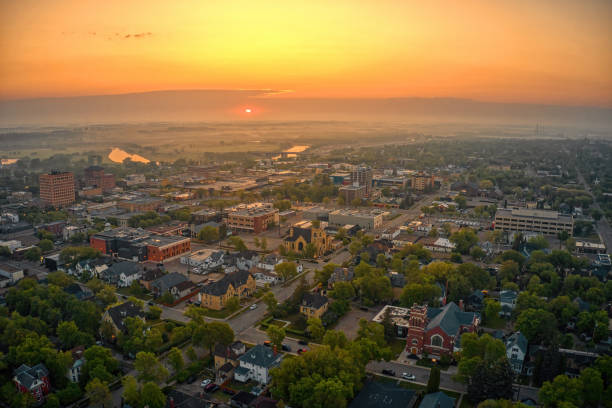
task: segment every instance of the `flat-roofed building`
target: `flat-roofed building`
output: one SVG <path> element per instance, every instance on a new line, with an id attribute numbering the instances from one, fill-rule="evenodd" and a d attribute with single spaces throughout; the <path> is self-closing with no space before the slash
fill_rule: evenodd
<path id="1" fill-rule="evenodd" d="M 340 209 L 329 213 L 329 221 L 330 225 L 343 226 L 348 224 L 355 225 L 359 225 L 361 228 L 369 230 L 375 229 L 381 227 L 383 222 L 383 212 L 379 210 L 364 211 L 345 209 Z"/>
<path id="2" fill-rule="evenodd" d="M 75 202 L 75 189 L 74 174 L 71 172 L 66 172 L 54 171 L 47 174 L 42 174 L 39 176 L 40 196 L 41 200 L 47 205 L 55 207 L 61 207 L 69 205 Z"/>
<path id="3" fill-rule="evenodd" d="M 365 196 L 369 197 L 372 191 L 372 186 L 373 170 L 368 166 L 362 165 L 357 167 L 351 171 L 351 184 L 365 187 Z"/>
<path id="4" fill-rule="evenodd" d="M 279 221 L 279 210 L 273 207 L 272 204 L 267 205 L 261 204 L 263 205 L 251 205 L 240 208 L 230 209 L 227 215 L 227 227 L 233 231 L 237 231 L 259 233 L 268 229 L 270 225 L 278 225 Z"/>
<path id="5" fill-rule="evenodd" d="M 367 192 L 366 186 L 352 185 L 347 185 L 339 188 L 339 196 L 341 196 L 346 204 L 350 204 L 356 199 L 362 200 L 366 195 L 366 190 Z"/>
<path id="6" fill-rule="evenodd" d="M 574 221 L 572 216 L 558 213 L 557 211 L 541 210 L 518 208 L 503 208 L 497 210 L 495 217 L 495 222 L 494 229 L 503 231 L 514 232 L 533 232 L 545 235 L 556 235 L 564 230 L 572 237 Z"/>

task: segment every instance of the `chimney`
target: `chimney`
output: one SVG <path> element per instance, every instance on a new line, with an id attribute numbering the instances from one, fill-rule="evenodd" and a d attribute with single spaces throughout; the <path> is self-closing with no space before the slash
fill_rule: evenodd
<path id="1" fill-rule="evenodd" d="M 462 299 L 460 299 L 459 302 L 459 307 L 463 312 L 464 308 L 464 303 Z"/>
<path id="2" fill-rule="evenodd" d="M 175 405 L 173 397 L 170 397 L 169 400 L 170 408 L 175 408 Z"/>

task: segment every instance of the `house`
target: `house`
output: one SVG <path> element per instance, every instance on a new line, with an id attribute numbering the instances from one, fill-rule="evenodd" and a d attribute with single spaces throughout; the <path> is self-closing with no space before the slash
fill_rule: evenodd
<path id="1" fill-rule="evenodd" d="M 276 265 L 282 263 L 283 259 L 279 256 L 273 253 L 267 255 L 260 260 L 257 265 L 258 268 L 263 269 L 269 271 L 274 271 Z"/>
<path id="2" fill-rule="evenodd" d="M 518 294 L 517 292 L 510 290 L 504 290 L 500 292 L 500 305 L 501 307 L 500 316 L 509 317 L 514 309 L 516 305 Z"/>
<path id="3" fill-rule="evenodd" d="M 75 266 L 75 271 L 76 275 L 81 276 L 85 273 L 89 273 L 93 277 L 102 277 L 104 272 L 108 269 L 109 258 L 101 258 L 91 259 L 79 261 Z"/>
<path id="4" fill-rule="evenodd" d="M 230 363 L 236 368 L 239 364 L 238 358 L 246 352 L 246 348 L 245 344 L 240 341 L 237 341 L 226 347 L 220 344 L 216 344 L 213 351 L 214 359 L 214 365 L 217 370 L 225 364 Z"/>
<path id="5" fill-rule="evenodd" d="M 526 338 L 523 334 L 519 332 L 515 332 L 509 336 L 505 343 L 506 347 L 506 351 L 507 357 L 511 367 L 515 374 L 521 374 L 523 369 L 523 364 L 528 351 L 528 342 Z"/>
<path id="6" fill-rule="evenodd" d="M 384 383 L 376 381 L 368 381 L 347 407 L 349 408 L 378 408 L 382 407 L 389 408 L 414 408 L 418 399 L 417 393 L 413 390 L 402 387 L 393 383 Z"/>
<path id="7" fill-rule="evenodd" d="M 85 349 L 84 346 L 77 346 L 70 351 L 72 358 L 72 365 L 68 369 L 67 373 L 67 377 L 71 382 L 75 383 L 79 382 L 84 363 L 85 363 L 84 354 Z"/>
<path id="8" fill-rule="evenodd" d="M 251 393 L 244 391 L 240 391 L 231 397 L 230 402 L 230 407 L 243 408 L 248 408 L 252 407 L 253 402 L 257 399 L 257 396 Z"/>
<path id="9" fill-rule="evenodd" d="M 86 300 L 90 299 L 94 297 L 93 291 L 83 284 L 78 282 L 75 282 L 64 288 L 64 292 L 74 296 L 79 300 Z"/>
<path id="10" fill-rule="evenodd" d="M 260 257 L 256 251 L 247 250 L 236 253 L 231 255 L 234 255 L 227 260 L 229 261 L 233 261 L 232 264 L 239 270 L 243 271 L 247 271 L 258 264 Z"/>
<path id="11" fill-rule="evenodd" d="M 180 273 L 176 272 L 171 273 L 167 274 L 160 277 L 151 283 L 151 290 L 156 296 L 160 296 L 164 294 L 170 290 L 174 286 L 189 279 L 186 276 Z"/>
<path id="12" fill-rule="evenodd" d="M 394 288 L 403 288 L 406 286 L 406 282 L 405 275 L 397 272 L 390 272 L 386 275 L 390 278 L 391 286 Z"/>
<path id="13" fill-rule="evenodd" d="M 418 355 L 424 353 L 439 356 L 460 350 L 460 336 L 466 332 L 474 332 L 479 324 L 480 320 L 479 314 L 472 312 L 465 312 L 452 301 L 441 308 L 430 308 L 426 305 L 420 306 L 415 304 L 410 310 L 406 349 L 412 354 Z"/>
<path id="14" fill-rule="evenodd" d="M 50 390 L 50 385 L 49 372 L 42 362 L 32 367 L 23 364 L 14 371 L 13 381 L 20 393 L 30 393 L 36 401 L 42 402 Z"/>
<path id="15" fill-rule="evenodd" d="M 189 280 L 186 280 L 175 285 L 170 288 L 169 291 L 174 297 L 176 300 L 183 299 L 191 295 L 196 293 L 198 288 L 196 284 Z"/>
<path id="16" fill-rule="evenodd" d="M 481 311 L 484 306 L 484 300 L 485 296 L 482 290 L 476 290 L 471 293 L 468 297 L 466 301 L 466 309 L 473 311 Z"/>
<path id="17" fill-rule="evenodd" d="M 455 248 L 455 244 L 450 241 L 449 239 L 445 238 L 435 238 L 425 237 L 418 240 L 417 243 L 422 245 L 424 249 L 434 252 L 449 253 L 453 252 Z"/>
<path id="18" fill-rule="evenodd" d="M 418 408 L 455 408 L 455 399 L 450 397 L 443 392 L 439 392 L 431 393 L 424 396 Z"/>
<path id="19" fill-rule="evenodd" d="M 328 281 L 328 288 L 331 289 L 336 282 L 349 282 L 353 280 L 354 276 L 354 271 L 350 268 L 336 267 L 332 273 Z"/>
<path id="20" fill-rule="evenodd" d="M 16 284 L 19 280 L 23 279 L 24 275 L 24 269 L 16 267 L 5 263 L 1 263 L 0 266 L 0 275 L 8 280 L 8 283 L 12 285 Z"/>
<path id="21" fill-rule="evenodd" d="M 242 382 L 246 382 L 250 380 L 256 381 L 262 384 L 268 384 L 270 380 L 269 370 L 274 367 L 280 365 L 282 358 L 282 354 L 276 352 L 270 348 L 263 345 L 256 345 L 241 356 L 239 358 L 239 366 L 235 369 L 234 376 L 235 380 Z"/>
<path id="22" fill-rule="evenodd" d="M 287 251 L 292 252 L 301 253 L 306 249 L 309 244 L 314 248 L 314 257 L 318 257 L 328 252 L 332 249 L 332 244 L 333 238 L 326 233 L 324 229 L 319 226 L 315 227 L 311 221 L 303 221 L 294 225 L 290 229 L 289 236 L 283 240 L 283 245 Z"/>
<path id="23" fill-rule="evenodd" d="M 382 323 L 384 319 L 386 314 L 388 313 L 395 332 L 395 336 L 401 338 L 406 338 L 408 332 L 409 322 L 410 309 L 406 308 L 389 305 L 387 305 L 371 320 L 378 323 Z"/>
<path id="24" fill-rule="evenodd" d="M 167 398 L 165 408 L 211 408 L 217 405 L 210 402 L 204 401 L 196 395 L 197 396 L 192 396 L 180 391 L 174 389 L 170 389 L 167 394 Z M 129 405 L 124 405 L 125 408 Z"/>
<path id="25" fill-rule="evenodd" d="M 306 293 L 303 297 L 302 301 L 300 305 L 300 312 L 308 318 L 312 317 L 321 318 L 324 313 L 328 310 L 329 304 L 328 298 L 324 296 L 317 293 Z"/>
<path id="26" fill-rule="evenodd" d="M 218 250 L 217 251 L 210 249 L 202 249 L 197 251 L 190 254 L 185 255 L 180 258 L 180 262 L 182 263 L 196 268 L 196 272 L 198 269 L 203 271 L 216 269 L 222 265 L 225 253 L 224 251 Z"/>
<path id="27" fill-rule="evenodd" d="M 256 288 L 256 284 L 255 280 L 248 271 L 240 270 L 226 275 L 219 280 L 202 287 L 198 296 L 202 306 L 216 310 L 220 310 L 224 308 L 228 300 L 233 297 L 243 298 L 252 295 Z"/>
<path id="28" fill-rule="evenodd" d="M 263 269 L 257 268 L 259 267 L 254 267 L 249 270 L 249 272 L 254 278 L 256 282 L 256 286 L 260 287 L 269 286 L 273 286 L 281 282 L 280 277 L 274 272 Z"/>
<path id="29" fill-rule="evenodd" d="M 142 272 L 141 267 L 138 263 L 129 261 L 122 261 L 112 265 L 103 272 L 103 279 L 110 284 L 116 285 L 118 287 L 129 287 L 132 283 L 140 278 Z"/>
<path id="30" fill-rule="evenodd" d="M 102 320 L 111 323 L 116 333 L 126 331 L 126 327 L 124 321 L 127 317 L 139 318 L 144 321 L 146 315 L 140 307 L 140 306 L 128 301 L 108 309 L 104 312 Z"/>
<path id="31" fill-rule="evenodd" d="M 154 281 L 160 278 L 164 275 L 164 272 L 160 269 L 156 268 L 156 269 L 149 270 L 145 270 L 142 275 L 139 281 L 139 282 L 142 286 L 148 290 L 150 290 L 153 288 L 151 286 Z"/>

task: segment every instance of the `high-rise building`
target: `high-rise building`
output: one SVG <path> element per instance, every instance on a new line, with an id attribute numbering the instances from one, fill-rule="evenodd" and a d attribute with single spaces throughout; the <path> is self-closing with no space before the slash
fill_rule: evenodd
<path id="1" fill-rule="evenodd" d="M 75 202 L 75 193 L 74 174 L 70 172 L 51 171 L 53 172 L 39 175 L 40 197 L 45 204 L 55 207 L 60 207 L 69 205 Z"/>
<path id="2" fill-rule="evenodd" d="M 105 173 L 104 168 L 99 166 L 91 166 L 86 168 L 84 177 L 85 181 L 85 185 L 89 187 L 95 186 L 100 188 L 104 191 L 109 191 L 115 187 L 115 178 L 113 174 Z"/>
<path id="3" fill-rule="evenodd" d="M 367 166 L 362 165 L 357 167 L 351 171 L 351 185 L 364 186 L 365 188 L 365 196 L 369 198 L 371 194 L 372 184 L 373 172 L 371 168 Z"/>
<path id="4" fill-rule="evenodd" d="M 433 189 L 435 180 L 433 175 L 431 175 L 421 172 L 412 176 L 411 181 L 411 186 L 413 190 L 421 192 L 428 190 Z"/>

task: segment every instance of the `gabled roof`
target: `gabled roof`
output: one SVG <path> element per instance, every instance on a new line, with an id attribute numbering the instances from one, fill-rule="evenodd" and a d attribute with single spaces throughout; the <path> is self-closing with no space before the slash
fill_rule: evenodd
<path id="1" fill-rule="evenodd" d="M 418 408 L 453 408 L 455 405 L 455 400 L 442 392 L 438 392 L 425 395 Z"/>
<path id="2" fill-rule="evenodd" d="M 78 282 L 75 282 L 64 288 L 64 292 L 74 296 L 79 300 L 85 300 L 93 297 L 93 291 L 86 286 Z"/>
<path id="3" fill-rule="evenodd" d="M 414 390 L 407 389 L 391 383 L 384 383 L 372 381 L 366 383 L 361 390 L 348 406 L 348 408 L 414 408 L 416 401 L 416 394 Z"/>
<path id="4" fill-rule="evenodd" d="M 311 308 L 318 309 L 324 306 L 328 302 L 328 298 L 317 293 L 307 293 L 303 296 L 301 305 L 305 307 Z"/>
<path id="5" fill-rule="evenodd" d="M 144 318 L 145 314 L 140 307 L 129 301 L 108 309 L 106 313 L 108 313 L 114 324 L 119 330 L 124 331 L 125 329 L 124 320 L 128 317 L 137 317 Z"/>
<path id="6" fill-rule="evenodd" d="M 29 389 L 38 381 L 42 381 L 42 378 L 49 375 L 49 372 L 45 366 L 41 363 L 40 363 L 32 367 L 23 364 L 14 371 L 14 375 L 16 379 L 20 384 Z"/>
<path id="7" fill-rule="evenodd" d="M 439 326 L 448 336 L 453 336 L 457 335 L 461 326 L 470 326 L 473 322 L 476 316 L 475 313 L 461 311 L 459 307 L 453 302 L 451 302 L 440 309 L 432 308 L 428 309 L 428 316 L 430 320 L 426 328 L 428 331 Z"/>
<path id="8" fill-rule="evenodd" d="M 270 348 L 263 345 L 256 345 L 244 354 L 238 358 L 240 362 L 248 363 L 254 365 L 266 368 L 270 368 L 275 366 L 279 364 L 282 359 L 282 355 L 280 353 L 276 353 Z"/>
<path id="9" fill-rule="evenodd" d="M 257 400 L 257 396 L 252 394 L 245 391 L 241 391 L 236 394 L 236 395 L 232 396 L 231 401 L 240 404 L 247 406 L 252 403 L 256 398 Z"/>
<path id="10" fill-rule="evenodd" d="M 142 271 L 139 264 L 134 262 L 126 261 L 121 261 L 110 266 L 105 272 L 106 275 L 114 275 L 118 276 L 122 274 L 122 273 L 127 276 L 138 274 Z"/>
<path id="11" fill-rule="evenodd" d="M 186 281 L 181 282 L 174 286 L 180 292 L 193 288 L 197 287 L 196 286 L 194 283 L 188 280 Z"/>
<path id="12" fill-rule="evenodd" d="M 158 269 L 154 269 L 152 270 L 148 270 L 144 272 L 141 278 L 141 280 L 148 282 L 151 282 L 163 276 L 164 274 L 163 270 Z"/>
<path id="13" fill-rule="evenodd" d="M 182 274 L 177 272 L 173 272 L 166 275 L 164 275 L 152 282 L 151 286 L 157 289 L 162 293 L 166 292 L 170 288 L 180 283 L 189 280 Z"/>
<path id="14" fill-rule="evenodd" d="M 290 236 L 285 238 L 285 241 L 292 242 L 297 240 L 300 236 L 304 239 L 306 243 L 310 243 L 311 242 L 312 230 L 309 228 L 302 228 L 293 226 L 290 231 L 292 231 Z"/>
<path id="15" fill-rule="evenodd" d="M 505 290 L 500 292 L 500 302 L 503 302 L 510 303 L 514 300 L 517 299 L 518 295 L 517 292 L 510 290 Z"/>
<path id="16" fill-rule="evenodd" d="M 244 271 L 240 270 L 226 275 L 218 281 L 209 284 L 205 286 L 201 289 L 201 292 L 209 295 L 218 296 L 222 295 L 226 293 L 230 284 L 235 288 L 242 286 L 247 283 L 250 274 L 248 271 Z"/>
<path id="17" fill-rule="evenodd" d="M 528 341 L 524 335 L 520 332 L 516 332 L 512 334 L 511 334 L 506 341 L 506 348 L 509 349 L 516 345 L 517 346 L 518 346 L 521 351 L 526 354 L 528 350 Z"/>

